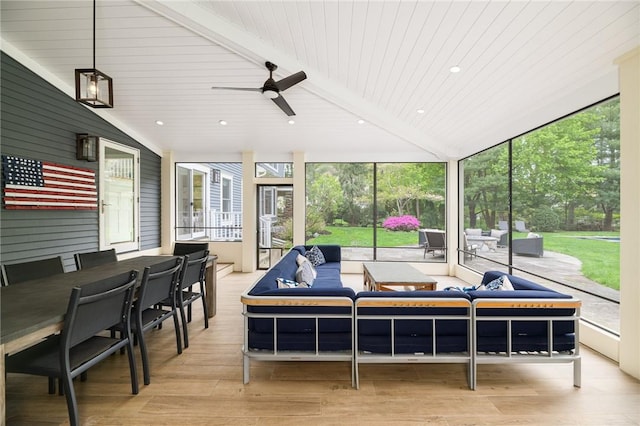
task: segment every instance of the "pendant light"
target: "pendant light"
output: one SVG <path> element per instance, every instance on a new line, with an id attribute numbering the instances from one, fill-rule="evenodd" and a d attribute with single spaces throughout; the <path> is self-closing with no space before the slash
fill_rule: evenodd
<path id="1" fill-rule="evenodd" d="M 96 0 L 93 0 L 93 68 L 75 69 L 75 79 L 76 101 L 85 104 L 94 108 L 113 108 L 113 83 L 110 77 L 96 69 L 95 65 L 96 49 Z"/>

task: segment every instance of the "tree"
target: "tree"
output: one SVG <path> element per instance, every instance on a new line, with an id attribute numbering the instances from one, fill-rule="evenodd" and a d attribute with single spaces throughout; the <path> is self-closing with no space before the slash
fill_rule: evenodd
<path id="1" fill-rule="evenodd" d="M 371 192 L 372 176 L 372 164 L 368 163 L 340 163 L 335 165 L 339 181 L 342 188 L 344 202 L 342 206 L 342 217 L 352 226 L 357 226 L 370 222 L 366 216 L 371 205 L 372 196 Z"/>
<path id="2" fill-rule="evenodd" d="M 508 211 L 508 144 L 501 144 L 496 147 L 464 160 L 463 164 L 464 170 L 464 200 L 471 229 L 484 226 L 476 224 L 479 215 L 482 219 L 485 227 L 490 229 L 495 227 L 496 222 L 499 218 L 499 212 Z"/>
<path id="3" fill-rule="evenodd" d="M 601 180 L 594 199 L 604 214 L 602 229 L 610 232 L 613 228 L 613 214 L 620 211 L 620 120 L 619 97 L 604 104 L 595 107 L 594 112 L 597 117 L 596 127 L 598 132 L 595 138 L 595 146 L 597 150 L 596 161 L 600 168 L 600 173 Z"/>
<path id="4" fill-rule="evenodd" d="M 513 140 L 513 187 L 514 209 L 520 216 L 531 217 L 532 212 L 540 206 L 563 206 L 565 227 L 573 227 L 573 211 L 580 201 L 595 195 L 595 186 L 600 180 L 598 167 L 594 165 L 596 151 L 593 141 L 597 131 L 589 125 L 595 118 L 591 112 L 582 112 Z"/>
<path id="5" fill-rule="evenodd" d="M 317 176 L 310 184 L 307 189 L 307 203 L 309 207 L 317 209 L 326 223 L 330 224 L 334 222 L 339 206 L 343 204 L 343 195 L 340 183 L 335 175 L 326 173 Z"/>

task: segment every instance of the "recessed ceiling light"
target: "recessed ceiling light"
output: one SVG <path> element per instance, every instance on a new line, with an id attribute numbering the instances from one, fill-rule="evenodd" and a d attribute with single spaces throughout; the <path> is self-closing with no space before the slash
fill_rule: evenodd
<path id="1" fill-rule="evenodd" d="M 294 120 L 290 120 L 289 119 L 288 124 L 292 125 L 296 123 L 295 122 Z"/>
<path id="2" fill-rule="evenodd" d="M 160 120 L 156 120 L 155 123 L 160 126 L 163 126 L 164 124 L 164 122 Z"/>
<path id="3" fill-rule="evenodd" d="M 363 124 L 366 122 L 362 119 L 360 119 L 356 122 L 359 124 Z"/>
<path id="4" fill-rule="evenodd" d="M 225 126 L 223 125 L 227 125 L 227 121 L 223 120 L 219 120 L 219 124 Z"/>
<path id="5" fill-rule="evenodd" d="M 425 112 L 425 110 L 423 109 L 418 109 L 415 111 L 419 114 L 424 114 Z"/>
<path id="6" fill-rule="evenodd" d="M 461 71 L 461 68 L 458 66 L 453 66 L 450 68 L 450 72 L 453 73 L 457 73 Z"/>

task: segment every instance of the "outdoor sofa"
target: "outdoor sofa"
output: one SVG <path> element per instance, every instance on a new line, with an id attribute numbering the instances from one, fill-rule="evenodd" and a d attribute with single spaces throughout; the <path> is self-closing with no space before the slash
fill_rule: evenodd
<path id="1" fill-rule="evenodd" d="M 517 239 L 513 239 L 511 248 L 514 255 L 524 255 L 529 256 L 542 257 L 544 253 L 543 244 L 543 237 L 539 236 L 531 237 Z"/>
<path id="2" fill-rule="evenodd" d="M 249 383 L 250 360 L 289 361 L 350 361 L 352 386 L 359 387 L 358 366 L 367 363 L 462 363 L 467 365 L 467 378 L 470 389 L 476 389 L 477 365 L 501 363 L 573 363 L 573 384 L 580 387 L 580 363 L 578 329 L 580 314 L 580 301 L 523 278 L 496 271 L 485 272 L 480 284 L 487 284 L 506 274 L 514 289 L 501 291 L 475 290 L 468 288 L 463 290 L 362 292 L 356 293 L 350 288 L 343 287 L 339 277 L 340 266 L 340 246 L 318 246 L 325 255 L 326 265 L 317 266 L 317 277 L 311 288 L 278 288 L 277 278 L 295 279 L 296 258 L 309 250 L 310 246 L 296 246 L 242 295 L 245 328 L 243 351 L 244 382 Z"/>

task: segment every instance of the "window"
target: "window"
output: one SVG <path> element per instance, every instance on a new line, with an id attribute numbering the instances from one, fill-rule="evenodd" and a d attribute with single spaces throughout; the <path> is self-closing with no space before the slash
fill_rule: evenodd
<path id="1" fill-rule="evenodd" d="M 492 269 L 512 270 L 516 274 L 535 273 L 532 279 L 564 293 L 574 294 L 583 300 L 582 316 L 593 323 L 615 332 L 619 330 L 620 153 L 619 144 L 619 98 L 615 97 L 517 137 L 507 142 L 460 161 L 462 205 L 461 227 L 469 244 L 475 244 L 478 256 L 460 255 L 460 262 L 480 272 Z M 479 237 L 468 235 L 479 230 Z"/>
<path id="2" fill-rule="evenodd" d="M 446 253 L 443 244 L 446 239 L 445 225 L 446 187 L 446 167 L 444 163 L 308 163 L 306 171 L 306 231 L 308 244 L 338 244 L 342 246 L 343 260 L 425 261 L 446 262 Z M 426 228 L 440 231 L 442 243 L 438 244 L 438 251 L 427 251 L 422 231 Z"/>
<path id="3" fill-rule="evenodd" d="M 221 203 L 220 207 L 222 212 L 228 213 L 232 211 L 233 187 L 233 182 L 231 177 L 227 175 L 223 175 L 221 183 Z"/>
<path id="4" fill-rule="evenodd" d="M 216 241 L 242 241 L 242 170 L 241 163 L 176 163 L 176 239 L 180 240 L 199 239 L 206 239 Z"/>
<path id="5" fill-rule="evenodd" d="M 255 177 L 260 178 L 291 178 L 293 175 L 293 163 L 256 163 L 255 168 Z"/>

